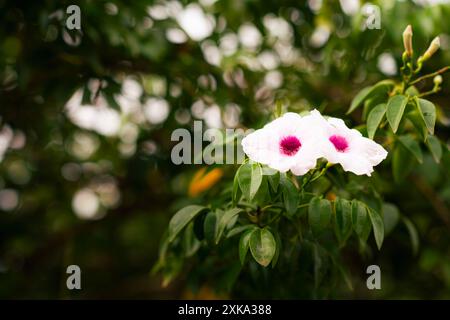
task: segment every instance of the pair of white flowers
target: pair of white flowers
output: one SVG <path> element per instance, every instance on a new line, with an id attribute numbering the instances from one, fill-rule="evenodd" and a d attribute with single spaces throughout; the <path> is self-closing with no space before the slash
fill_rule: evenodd
<path id="1" fill-rule="evenodd" d="M 294 175 L 304 175 L 310 170 L 316 167 L 316 163 L 319 158 L 324 158 L 332 164 L 341 164 L 344 170 L 352 172 L 358 175 L 371 175 L 373 168 L 386 158 L 387 152 L 383 147 L 372 140 L 366 138 L 357 130 L 348 128 L 342 119 L 330 117 L 326 119 L 316 110 L 312 110 L 310 114 L 303 117 L 295 113 L 287 113 L 245 137 L 242 141 L 243 150 L 251 160 L 264 164 L 281 172 L 291 171 Z"/>

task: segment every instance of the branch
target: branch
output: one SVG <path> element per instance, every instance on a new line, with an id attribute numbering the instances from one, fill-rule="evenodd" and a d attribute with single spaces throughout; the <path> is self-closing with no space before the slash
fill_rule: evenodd
<path id="1" fill-rule="evenodd" d="M 420 77 L 413 81 L 409 83 L 409 85 L 413 85 L 423 80 L 434 77 L 435 76 L 444 73 L 450 69 L 450 66 L 445 66 L 447 67 L 442 68 L 437 71 Z"/>

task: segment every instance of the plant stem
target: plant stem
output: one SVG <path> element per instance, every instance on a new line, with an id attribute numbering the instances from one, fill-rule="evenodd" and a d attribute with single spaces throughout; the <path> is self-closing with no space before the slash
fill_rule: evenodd
<path id="1" fill-rule="evenodd" d="M 404 93 L 407 88 L 411 78 L 413 71 L 413 66 L 411 57 L 407 57 L 406 51 L 402 56 L 403 65 L 400 70 L 403 78 L 402 84 L 401 93 Z M 405 71 L 408 70 L 408 72 Z"/>
<path id="2" fill-rule="evenodd" d="M 435 83 L 435 84 L 432 90 L 427 91 L 422 93 L 418 95 L 418 97 L 422 97 L 430 95 L 436 93 L 441 89 L 439 84 Z"/>
<path id="3" fill-rule="evenodd" d="M 325 167 L 320 171 L 319 175 L 318 175 L 308 182 L 312 182 L 318 179 L 326 173 L 327 169 L 333 165 L 334 164 L 328 163 L 327 163 Z"/>
<path id="4" fill-rule="evenodd" d="M 422 97 L 430 95 L 435 93 L 439 91 L 440 90 L 436 90 L 435 89 L 419 94 L 418 97 Z"/>
<path id="5" fill-rule="evenodd" d="M 279 213 L 275 215 L 272 219 L 268 220 L 270 221 L 266 223 L 266 225 L 270 225 L 272 223 L 281 216 L 282 213 L 280 211 Z"/>
<path id="6" fill-rule="evenodd" d="M 450 70 L 450 66 L 446 66 L 446 67 L 440 69 L 434 72 L 420 77 L 411 82 L 410 85 L 413 85 L 419 82 L 424 80 L 435 76 L 446 72 L 446 71 Z"/>
<path id="7" fill-rule="evenodd" d="M 304 188 L 310 181 L 314 174 L 316 170 L 317 169 L 314 169 L 309 176 L 305 181 L 303 181 L 301 188 L 303 191 L 304 189 Z"/>

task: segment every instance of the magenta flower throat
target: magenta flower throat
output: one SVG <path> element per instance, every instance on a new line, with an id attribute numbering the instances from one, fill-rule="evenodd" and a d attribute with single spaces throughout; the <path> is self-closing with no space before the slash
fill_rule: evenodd
<path id="1" fill-rule="evenodd" d="M 288 136 L 281 139 L 279 144 L 280 152 L 285 155 L 289 156 L 293 156 L 297 153 L 301 146 L 301 142 L 300 141 L 297 137 L 293 136 Z"/>
<path id="2" fill-rule="evenodd" d="M 341 152 L 345 152 L 348 148 L 349 145 L 348 144 L 347 140 L 342 136 L 336 135 L 332 135 L 329 139 L 329 141 L 333 144 L 337 151 Z"/>

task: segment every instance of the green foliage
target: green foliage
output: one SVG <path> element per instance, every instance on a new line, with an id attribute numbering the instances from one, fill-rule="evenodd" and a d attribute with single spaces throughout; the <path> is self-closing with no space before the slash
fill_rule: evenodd
<path id="1" fill-rule="evenodd" d="M 335 202 L 335 223 L 334 221 L 335 226 L 335 230 L 336 236 L 339 242 L 340 246 L 343 246 L 351 234 L 352 228 L 352 203 L 345 199 L 337 198 Z"/>
<path id="2" fill-rule="evenodd" d="M 416 255 L 418 254 L 419 248 L 419 236 L 417 231 L 414 225 L 408 218 L 404 217 L 403 218 L 403 222 L 405 225 L 408 231 L 411 241 L 411 245 L 413 254 Z"/>
<path id="3" fill-rule="evenodd" d="M 239 170 L 237 179 L 239 184 L 240 189 L 243 193 L 245 198 L 251 201 L 254 198 L 260 187 L 262 182 L 262 170 L 260 165 L 256 163 L 251 164 L 246 162 Z"/>
<path id="4" fill-rule="evenodd" d="M 423 157 L 421 149 L 419 144 L 412 136 L 408 135 L 403 135 L 405 136 L 399 136 L 398 139 L 403 145 L 416 159 L 419 163 L 423 163 Z"/>
<path id="5" fill-rule="evenodd" d="M 293 183 L 286 175 L 287 174 L 280 174 L 280 185 L 285 208 L 286 208 L 287 213 L 291 216 L 293 216 L 297 211 L 300 199 L 298 190 L 297 189 Z"/>
<path id="6" fill-rule="evenodd" d="M 437 138 L 434 136 L 429 136 L 426 143 L 436 163 L 440 163 L 440 161 L 442 157 L 442 148 L 441 143 L 438 138 Z"/>
<path id="7" fill-rule="evenodd" d="M 234 208 L 224 212 L 219 218 L 219 220 L 217 223 L 217 230 L 215 238 L 215 243 L 217 244 L 220 240 L 226 228 L 231 228 L 234 224 L 238 215 L 242 210 L 238 208 Z"/>
<path id="8" fill-rule="evenodd" d="M 310 247 L 313 267 L 314 288 L 317 290 L 325 274 L 334 268 L 338 270 L 349 288 L 353 288 L 343 267 L 339 263 L 339 252 L 352 244 L 352 233 L 356 236 L 359 252 L 368 252 L 369 237 L 372 232 L 377 249 L 381 250 L 386 235 L 392 234 L 399 221 L 402 221 L 409 235 L 413 254 L 417 255 L 419 248 L 419 238 L 416 228 L 409 218 L 402 216 L 395 205 L 382 202 L 376 186 L 372 181 L 366 181 L 371 187 L 367 188 L 345 178 L 345 174 L 338 170 L 331 170 L 332 164 L 321 164 L 300 178 L 287 173 L 279 173 L 263 165 L 247 161 L 238 168 L 234 177 L 230 201 L 222 202 L 222 209 L 217 209 L 216 214 L 210 213 L 205 221 L 215 235 L 215 246 L 220 245 L 225 228 L 232 228 L 235 223 L 241 234 L 237 250 L 241 264 L 254 269 L 253 262 L 245 258 L 250 250 L 253 260 L 262 267 L 276 266 L 280 259 L 285 259 L 296 245 Z M 400 186 L 418 164 L 423 166 L 425 157 L 421 142 L 423 140 L 435 162 L 439 163 L 443 155 L 441 141 L 433 135 L 436 121 L 436 108 L 433 103 L 420 97 L 428 94 L 422 92 L 414 86 L 408 86 L 413 76 L 420 68 L 413 70 L 413 63 L 405 61 L 402 71 L 403 79 L 399 82 L 390 79 L 381 81 L 360 91 L 352 101 L 347 113 L 353 113 L 359 106 L 364 106 L 362 118 L 366 118 L 366 131 L 369 138 L 374 139 L 376 131 L 386 141 L 391 157 L 393 180 Z M 276 112 L 279 117 L 281 108 L 278 102 Z M 289 260 L 279 262 L 285 265 Z M 289 238 L 280 236 L 291 234 Z M 330 194 L 332 200 L 327 199 Z M 407 118 L 413 126 L 409 125 Z M 211 246 L 211 241 L 207 242 Z"/>
<path id="9" fill-rule="evenodd" d="M 364 101 L 379 95 L 387 97 L 387 93 L 391 90 L 395 83 L 394 81 L 390 80 L 383 80 L 372 86 L 362 89 L 355 97 L 352 101 L 349 109 L 346 113 L 351 113 L 364 102 Z"/>
<path id="10" fill-rule="evenodd" d="M 249 241 L 249 247 L 253 257 L 261 266 L 266 267 L 269 265 L 275 255 L 276 251 L 276 242 L 274 237 L 270 231 L 267 227 L 261 229 L 259 228 L 254 230 L 251 235 Z"/>
<path id="11" fill-rule="evenodd" d="M 383 103 L 378 105 L 370 111 L 367 121 L 367 126 L 368 138 L 373 139 L 378 128 L 385 115 L 386 111 L 386 104 Z"/>
<path id="12" fill-rule="evenodd" d="M 434 36 L 448 34 L 450 9 L 448 5 L 423 6 L 417 1 L 374 1 L 381 8 L 382 30 L 361 28 L 366 18 L 361 10 L 349 15 L 344 12 L 339 1 L 324 1 L 313 9 L 309 2 L 289 1 L 141 2 L 80 0 L 82 31 L 65 28 L 65 9 L 70 2 L 0 2 L 0 153 L 0 298 L 179 298 L 210 291 L 208 298 L 270 298 L 431 298 L 450 298 L 449 220 L 450 186 L 449 117 L 448 50 L 440 50 L 424 63 L 417 60 Z M 248 162 L 241 166 L 216 164 L 207 169 L 198 165 L 176 165 L 170 161 L 173 130 L 183 128 L 193 133 L 193 120 L 203 120 L 204 129 L 211 126 L 211 113 L 223 127 L 258 128 L 287 111 L 302 113 L 315 108 L 327 115 L 337 117 L 387 149 L 389 157 L 368 177 L 357 176 L 321 162 L 315 170 L 299 178 L 287 173 L 270 172 L 266 166 Z M 66 103 L 76 93 L 90 113 L 105 107 L 108 115 L 117 111 L 117 132 L 108 135 L 102 130 L 114 121 L 100 121 L 99 127 L 79 125 L 71 116 Z M 194 41 L 172 14 L 194 2 L 214 23 L 209 36 Z M 65 266 L 78 263 L 83 268 L 83 291 L 63 291 Z M 383 290 L 373 292 L 365 289 L 365 270 L 368 264 L 379 264 L 383 273 Z M 80 215 L 75 205 L 77 193 L 88 190 L 99 208 L 93 216 Z M 402 54 L 401 33 L 409 23 L 414 29 L 414 53 L 410 58 Z M 157 112 L 146 104 L 151 99 L 168 103 L 166 119 L 154 122 L 149 116 Z M 246 45 L 241 26 L 254 26 L 261 39 L 256 46 Z M 13 132 L 13 139 L 3 148 L 8 126 Z M 8 212 L 6 205 L 17 194 L 17 206 Z M 162 17 L 150 10 L 155 5 L 164 6 Z M 443 77 L 442 86 L 432 81 L 437 74 Z M 141 94 L 133 100 L 133 83 Z M 148 274 L 150 263 L 154 265 L 150 280 Z M 203 168 L 203 178 L 194 179 Z M 181 38 L 173 42 L 173 33 Z"/>
<path id="13" fill-rule="evenodd" d="M 433 103 L 425 99 L 417 98 L 417 95 L 414 100 L 415 103 L 418 108 L 419 113 L 423 120 L 429 133 L 432 134 L 434 133 L 435 122 L 436 120 L 436 109 Z"/>
<path id="14" fill-rule="evenodd" d="M 256 226 L 252 226 L 252 228 L 250 228 L 242 234 L 239 243 L 239 256 L 241 263 L 242 264 L 246 263 L 245 262 L 246 255 L 249 249 L 250 244 L 250 240 L 253 233 L 256 232 L 257 228 Z"/>
<path id="15" fill-rule="evenodd" d="M 182 209 L 175 214 L 172 218 L 169 224 L 168 232 L 168 238 L 169 242 L 172 242 L 189 222 L 193 220 L 197 215 L 206 208 L 201 206 L 195 205 L 191 205 L 193 206 L 188 206 Z"/>
<path id="16" fill-rule="evenodd" d="M 308 216 L 308 220 L 312 231 L 314 235 L 318 236 L 329 226 L 331 219 L 332 212 L 331 209 L 331 205 L 329 201 L 325 199 L 321 199 L 316 197 L 310 201 L 309 205 Z"/>
<path id="17" fill-rule="evenodd" d="M 402 118 L 409 98 L 403 95 L 396 95 L 389 99 L 387 106 L 386 116 L 391 127 L 394 133 L 396 133 L 398 129 L 400 122 Z"/>
<path id="18" fill-rule="evenodd" d="M 370 208 L 368 208 L 368 212 L 373 229 L 374 235 L 378 249 L 382 249 L 381 248 L 384 238 L 384 224 L 383 219 L 380 214 L 376 211 Z"/>
<path id="19" fill-rule="evenodd" d="M 392 167 L 394 180 L 398 183 L 404 180 L 410 173 L 413 169 L 415 165 L 415 159 L 411 152 L 402 145 L 397 145 L 393 152 L 392 161 Z"/>
<path id="20" fill-rule="evenodd" d="M 371 222 L 367 208 L 365 204 L 355 199 L 352 203 L 352 221 L 353 229 L 359 239 L 361 243 L 365 243 L 367 240 L 371 231 Z"/>

